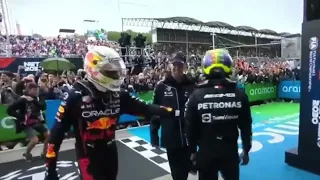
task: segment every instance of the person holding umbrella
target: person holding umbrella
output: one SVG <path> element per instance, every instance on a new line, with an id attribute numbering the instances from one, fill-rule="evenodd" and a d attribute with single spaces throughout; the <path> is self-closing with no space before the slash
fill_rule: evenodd
<path id="1" fill-rule="evenodd" d="M 49 71 L 55 71 L 57 72 L 68 71 L 75 68 L 75 66 L 68 60 L 64 58 L 48 58 L 44 60 L 40 63 L 40 65 L 44 70 Z"/>

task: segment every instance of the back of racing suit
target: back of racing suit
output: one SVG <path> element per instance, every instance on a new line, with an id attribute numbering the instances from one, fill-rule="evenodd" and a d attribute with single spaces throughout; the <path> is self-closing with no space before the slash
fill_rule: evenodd
<path id="1" fill-rule="evenodd" d="M 197 151 L 197 146 L 199 147 L 198 152 L 196 154 L 196 162 L 199 173 L 199 180 L 213 180 L 218 179 L 218 172 L 220 170 L 226 180 L 235 180 L 239 179 L 239 165 L 238 144 L 237 142 L 240 130 L 243 147 L 243 151 L 249 152 L 251 148 L 252 125 L 252 121 L 248 97 L 244 92 L 237 88 L 236 83 L 225 79 L 221 79 L 219 80 L 209 80 L 205 81 L 191 94 L 187 103 L 185 115 L 186 123 L 187 123 L 186 128 L 187 138 L 193 153 Z"/>
<path id="2" fill-rule="evenodd" d="M 115 132 L 117 123 L 121 114 L 126 113 L 128 114 L 143 115 L 147 112 L 162 116 L 172 115 L 170 108 L 164 108 L 154 105 L 149 105 L 130 95 L 127 91 L 113 92 L 100 92 L 89 81 L 78 81 L 70 91 L 64 93 L 64 99 L 61 103 L 56 116 L 56 122 L 51 132 L 49 141 L 48 150 L 46 155 L 47 175 L 46 179 L 57 179 L 56 166 L 58 152 L 66 131 L 68 131 L 72 125 L 74 129 L 76 143 L 75 144 L 76 154 L 81 175 L 81 179 L 86 180 L 115 180 L 118 172 L 118 158 L 117 149 L 115 141 Z"/>

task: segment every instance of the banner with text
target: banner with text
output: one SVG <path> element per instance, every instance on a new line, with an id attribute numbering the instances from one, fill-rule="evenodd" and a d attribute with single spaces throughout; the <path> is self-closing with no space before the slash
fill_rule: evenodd
<path id="1" fill-rule="evenodd" d="M 299 157 L 296 158 L 312 159 L 314 163 L 307 169 L 316 168 L 320 159 L 320 102 L 320 92 L 319 94 L 320 86 L 320 57 L 319 40 L 320 28 L 317 22 L 309 22 L 306 24 L 304 23 L 302 27 L 302 48 L 300 77 L 301 81 L 300 108 L 300 119 L 298 148 L 298 152 Z M 295 165 L 303 168 L 308 168 L 299 164 Z"/>
<path id="2" fill-rule="evenodd" d="M 245 84 L 245 93 L 248 95 L 249 99 L 250 102 L 257 101 L 261 101 L 266 100 L 273 99 L 277 98 L 277 87 L 275 84 L 271 83 L 268 83 L 264 84 Z"/>
<path id="3" fill-rule="evenodd" d="M 279 98 L 290 99 L 300 99 L 300 89 L 301 85 L 300 81 L 281 81 L 278 86 L 278 96 Z"/>
<path id="4" fill-rule="evenodd" d="M 40 62 L 47 58 L 26 58 L 6 57 L 0 57 L 0 70 L 4 70 L 12 72 L 17 72 L 19 66 L 22 66 L 23 68 L 20 73 L 21 73 L 22 76 L 24 76 L 28 74 L 35 74 L 38 70 L 40 67 Z M 76 69 L 84 68 L 83 67 L 83 62 L 82 58 L 65 58 L 68 60 L 73 64 L 75 65 Z"/>

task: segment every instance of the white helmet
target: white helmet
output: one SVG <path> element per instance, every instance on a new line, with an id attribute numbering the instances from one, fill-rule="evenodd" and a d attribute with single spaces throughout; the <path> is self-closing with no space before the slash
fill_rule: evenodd
<path id="1" fill-rule="evenodd" d="M 108 90 L 113 91 L 120 91 L 120 86 L 125 75 L 126 71 L 126 67 L 124 62 L 118 53 L 114 49 L 104 46 L 95 46 L 90 48 L 84 59 L 84 69 L 86 72 L 88 80 L 94 84 L 97 89 L 104 92 Z"/>

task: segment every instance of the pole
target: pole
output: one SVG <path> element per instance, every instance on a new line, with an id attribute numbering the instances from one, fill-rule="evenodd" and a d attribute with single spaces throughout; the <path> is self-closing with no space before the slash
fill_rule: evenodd
<path id="1" fill-rule="evenodd" d="M 257 35 L 255 33 L 255 41 L 256 53 L 256 57 L 258 57 L 258 48 L 257 43 L 258 45 L 257 39 Z"/>
<path id="2" fill-rule="evenodd" d="M 120 17 L 121 22 L 122 24 L 121 25 L 122 33 L 124 31 L 123 22 L 123 17 L 122 16 L 120 2 L 121 4 L 120 0 L 117 0 L 118 9 Z"/>
<path id="3" fill-rule="evenodd" d="M 188 45 L 189 45 L 188 40 L 189 42 L 188 37 L 188 31 L 184 31 L 186 32 L 186 53 L 188 58 L 189 54 L 189 50 Z"/>
<path id="4" fill-rule="evenodd" d="M 4 0 L 2 0 L 0 1 L 1 5 L 1 8 L 3 21 L 5 29 L 6 39 L 6 48 L 5 48 L 8 57 L 11 54 L 7 53 L 10 52 L 7 50 L 11 47 L 9 47 L 10 43 L 9 30 L 8 31 L 7 20 L 7 14 L 5 12 L 5 7 L 3 5 Z"/>
<path id="5" fill-rule="evenodd" d="M 11 34 L 13 34 L 14 30 L 12 29 L 10 28 L 12 28 L 12 24 L 10 16 L 10 14 L 7 2 L 6 0 L 3 0 L 3 4 L 5 5 L 6 12 L 8 21 L 9 31 L 8 33 Z"/>
<path id="6" fill-rule="evenodd" d="M 122 17 L 121 20 L 122 22 L 121 27 L 123 33 L 124 30 L 124 21 Z"/>
<path id="7" fill-rule="evenodd" d="M 215 33 L 212 33 L 212 48 L 215 49 Z"/>

